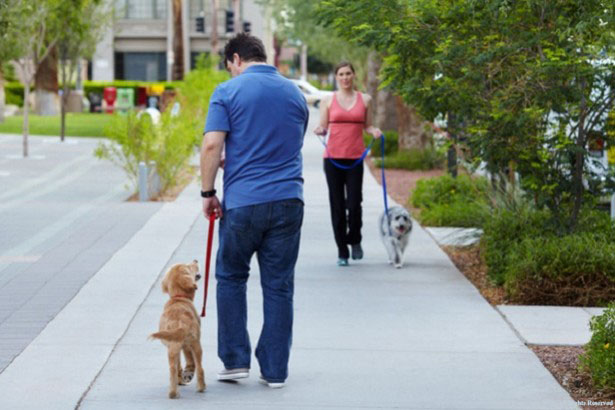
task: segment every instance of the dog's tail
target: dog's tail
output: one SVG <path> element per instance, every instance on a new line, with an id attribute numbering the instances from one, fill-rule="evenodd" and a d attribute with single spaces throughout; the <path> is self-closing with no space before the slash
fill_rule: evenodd
<path id="1" fill-rule="evenodd" d="M 182 328 L 184 327 L 169 331 L 161 331 L 154 333 L 149 336 L 149 339 L 158 339 L 167 341 L 172 342 L 180 342 L 184 340 L 187 335 L 187 330 L 188 329 Z"/>

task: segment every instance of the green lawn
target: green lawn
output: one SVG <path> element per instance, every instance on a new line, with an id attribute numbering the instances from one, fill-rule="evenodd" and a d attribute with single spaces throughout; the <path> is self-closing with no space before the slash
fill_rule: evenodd
<path id="1" fill-rule="evenodd" d="M 66 136 L 89 137 L 103 137 L 103 131 L 106 125 L 109 123 L 113 116 L 108 114 L 84 113 L 68 113 L 66 117 Z M 59 136 L 60 132 L 60 116 L 44 116 L 30 115 L 30 134 L 35 135 L 40 135 Z M 22 134 L 23 116 L 13 116 L 5 118 L 4 122 L 0 122 L 0 133 Z"/>

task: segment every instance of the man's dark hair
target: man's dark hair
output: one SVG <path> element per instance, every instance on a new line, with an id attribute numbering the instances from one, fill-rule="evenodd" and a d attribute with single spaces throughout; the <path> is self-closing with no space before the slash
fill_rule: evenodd
<path id="1" fill-rule="evenodd" d="M 236 52 L 244 62 L 266 62 L 267 59 L 264 46 L 261 40 L 258 38 L 245 33 L 239 33 L 229 40 L 224 49 L 225 62 L 233 62 L 233 56 Z"/>

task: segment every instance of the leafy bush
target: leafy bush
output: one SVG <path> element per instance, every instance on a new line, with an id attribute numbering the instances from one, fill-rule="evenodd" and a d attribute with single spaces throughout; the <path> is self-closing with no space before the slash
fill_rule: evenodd
<path id="1" fill-rule="evenodd" d="M 474 201 L 478 199 L 484 202 L 487 188 L 487 180 L 484 178 L 472 178 L 467 175 L 462 174 L 455 178 L 447 174 L 440 177 L 427 179 L 422 179 L 417 182 L 417 186 L 412 195 L 412 205 L 419 208 L 428 208 L 435 204 L 451 203 L 457 200 Z"/>
<path id="2" fill-rule="evenodd" d="M 142 161 L 146 163 L 156 160 L 157 137 L 150 116 L 146 115 L 139 116 L 134 112 L 129 112 L 127 115 L 115 114 L 110 126 L 106 127 L 104 132 L 106 136 L 111 142 L 101 142 L 94 153 L 97 158 L 106 159 L 121 167 L 126 173 L 133 185 L 134 192 L 137 190 L 138 182 L 138 164 Z"/>
<path id="3" fill-rule="evenodd" d="M 209 100 L 217 84 L 229 78 L 226 73 L 215 70 L 215 60 L 204 57 L 199 59 L 196 70 L 191 71 L 178 86 L 177 102 L 181 105 L 179 114 L 173 115 L 172 110 L 167 110 L 161 115 L 160 124 L 153 125 L 148 115 L 138 116 L 133 112 L 125 116 L 117 114 L 112 124 L 106 131 L 106 135 L 113 143 L 101 143 L 94 154 L 98 157 L 107 159 L 119 165 L 124 169 L 136 188 L 138 181 L 138 164 L 142 161 L 146 162 L 155 161 L 158 173 L 161 179 L 163 191 L 176 185 L 178 175 L 186 166 L 195 148 L 200 145 L 203 126 L 207 111 Z"/>
<path id="4" fill-rule="evenodd" d="M 611 303 L 603 314 L 592 318 L 590 324 L 592 335 L 590 342 L 585 347 L 585 354 L 580 356 L 580 366 L 582 370 L 589 371 L 596 387 L 603 389 L 615 390 L 615 303 Z"/>
<path id="5" fill-rule="evenodd" d="M 505 274 L 505 287 L 511 301 L 527 304 L 542 304 L 582 306 L 603 305 L 615 294 L 615 242 L 586 232 L 558 236 L 550 236 L 527 237 L 510 249 Z"/>
<path id="6" fill-rule="evenodd" d="M 416 149 L 398 151 L 389 155 L 385 156 L 384 163 L 385 168 L 413 170 L 428 170 L 442 168 L 444 161 L 444 156 L 434 148 L 429 147 L 422 150 Z M 382 160 L 376 157 L 375 164 L 379 168 L 382 164 Z"/>
<path id="7" fill-rule="evenodd" d="M 483 178 L 472 178 L 463 174 L 456 178 L 446 175 L 435 178 L 419 180 L 412 196 L 412 206 L 422 209 L 418 216 L 422 223 L 432 226 L 480 227 L 484 224 L 489 212 L 487 202 L 487 180 Z"/>
<path id="8" fill-rule="evenodd" d="M 6 104 L 10 104 L 20 106 L 18 107 L 23 107 L 24 95 L 24 89 L 22 84 L 18 82 L 6 82 L 5 85 L 5 98 Z"/>
<path id="9" fill-rule="evenodd" d="M 481 241 L 485 263 L 488 267 L 488 275 L 495 284 L 502 285 L 506 281 L 505 274 L 515 262 L 511 259 L 513 256 L 518 257 L 516 247 L 526 239 L 533 239 L 556 243 L 560 238 L 567 235 L 562 226 L 557 223 L 557 219 L 547 210 L 537 210 L 528 204 L 512 209 L 495 209 L 485 223 L 483 227 L 484 232 Z M 594 239 L 598 244 L 610 241 L 615 237 L 615 226 L 606 213 L 585 209 L 580 215 L 576 233 Z M 572 268 L 577 269 L 577 272 L 583 272 L 582 267 L 576 264 Z"/>
<path id="10" fill-rule="evenodd" d="M 383 131 L 385 138 L 385 156 L 391 155 L 398 151 L 398 133 L 395 131 L 389 130 L 391 131 Z M 370 152 L 370 155 L 375 158 L 380 158 L 382 155 L 382 146 L 381 140 L 377 139 L 374 142 L 374 143 Z M 364 132 L 364 140 L 366 147 L 370 144 L 372 140 L 372 136 Z"/>
<path id="11" fill-rule="evenodd" d="M 450 203 L 439 204 L 427 209 L 422 210 L 420 214 L 420 219 L 422 223 L 428 226 L 469 227 L 479 227 L 483 225 L 488 216 L 488 212 L 485 205 L 474 202 L 467 202 L 460 200 L 456 200 Z"/>

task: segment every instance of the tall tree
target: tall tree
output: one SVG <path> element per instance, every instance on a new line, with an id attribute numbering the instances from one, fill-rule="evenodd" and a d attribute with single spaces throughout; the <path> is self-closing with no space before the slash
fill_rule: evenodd
<path id="1" fill-rule="evenodd" d="M 104 31 L 112 21 L 113 9 L 102 0 L 75 0 L 77 1 L 63 3 L 60 10 L 65 22 L 65 28 L 61 32 L 57 42 L 57 47 L 59 58 L 60 75 L 63 88 L 61 100 L 61 116 L 60 139 L 64 142 L 66 117 L 66 107 L 71 92 L 70 86 L 78 68 L 80 59 L 90 59 L 104 34 Z"/>
<path id="2" fill-rule="evenodd" d="M 19 55 L 18 40 L 21 34 L 15 21 L 17 17 L 15 10 L 17 0 L 7 0 L 0 2 L 0 122 L 4 121 L 5 101 L 5 88 L 4 90 L 5 75 L 4 71 L 5 63 L 10 61 Z"/>
<path id="3" fill-rule="evenodd" d="M 29 115 L 30 88 L 36 72 L 41 63 L 55 45 L 60 33 L 53 26 L 52 9 L 56 6 L 56 2 L 52 0 L 42 2 L 34 0 L 18 0 L 11 5 L 10 20 L 12 29 L 20 35 L 15 39 L 16 53 L 14 60 L 20 68 L 23 77 L 24 91 L 23 140 L 23 156 L 28 157 Z"/>
<path id="4" fill-rule="evenodd" d="M 182 80 L 184 75 L 184 54 L 183 31 L 182 8 L 182 0 L 172 0 L 173 26 L 173 44 L 174 60 L 172 74 L 172 80 L 177 81 Z"/>

